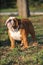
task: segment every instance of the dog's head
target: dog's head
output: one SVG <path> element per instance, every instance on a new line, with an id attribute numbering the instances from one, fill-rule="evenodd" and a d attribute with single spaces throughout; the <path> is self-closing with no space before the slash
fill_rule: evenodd
<path id="1" fill-rule="evenodd" d="M 17 28 L 20 24 L 20 19 L 18 22 L 18 19 L 14 17 L 9 17 L 6 22 L 5 25 L 7 25 L 8 28 L 11 27 Z"/>

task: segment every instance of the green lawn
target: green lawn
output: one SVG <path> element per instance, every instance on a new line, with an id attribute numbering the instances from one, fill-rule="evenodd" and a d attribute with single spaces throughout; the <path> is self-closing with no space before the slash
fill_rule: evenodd
<path id="1" fill-rule="evenodd" d="M 17 10 L 17 8 L 2 8 L 4 9 L 0 9 L 0 12 L 16 12 Z"/>
<path id="2" fill-rule="evenodd" d="M 43 43 L 43 16 L 33 16 L 28 18 L 32 21 L 32 22 L 34 26 L 36 32 L 36 36 L 39 46 L 37 47 L 32 47 L 32 46 L 27 49 L 28 50 L 21 51 L 20 48 L 19 44 L 16 44 L 17 47 L 11 51 L 9 48 L 9 44 L 10 42 L 8 38 L 7 29 L 5 25 L 5 22 L 8 17 L 9 16 L 1 16 L 0 23 L 0 59 L 1 57 L 0 61 L 0 65 L 43 65 L 43 47 L 42 49 Z M 29 38 L 30 40 L 30 37 Z"/>
<path id="3" fill-rule="evenodd" d="M 43 12 L 43 4 L 42 6 L 38 6 L 34 7 L 36 6 L 31 6 L 29 7 L 30 11 L 35 12 Z"/>

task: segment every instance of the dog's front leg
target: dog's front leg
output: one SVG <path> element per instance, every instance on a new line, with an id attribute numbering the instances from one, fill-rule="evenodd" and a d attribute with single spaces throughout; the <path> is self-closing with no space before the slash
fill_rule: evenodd
<path id="1" fill-rule="evenodd" d="M 15 41 L 11 36 L 9 30 L 8 33 L 11 44 L 10 50 L 11 49 L 15 48 Z"/>
<path id="2" fill-rule="evenodd" d="M 28 48 L 28 42 L 26 33 L 24 29 L 23 28 L 21 32 L 22 36 L 22 41 L 24 46 L 22 47 L 27 48 Z"/>

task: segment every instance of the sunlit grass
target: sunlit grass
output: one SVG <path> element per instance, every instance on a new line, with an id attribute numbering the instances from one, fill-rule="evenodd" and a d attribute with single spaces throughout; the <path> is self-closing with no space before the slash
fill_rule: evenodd
<path id="1" fill-rule="evenodd" d="M 16 12 L 17 10 L 17 8 L 7 8 L 3 9 L 0 9 L 0 12 Z"/>

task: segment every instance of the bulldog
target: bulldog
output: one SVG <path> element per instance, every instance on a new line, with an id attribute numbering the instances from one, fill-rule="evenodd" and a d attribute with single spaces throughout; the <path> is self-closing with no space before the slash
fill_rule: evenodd
<path id="1" fill-rule="evenodd" d="M 17 40 L 21 41 L 21 46 L 22 44 L 24 49 L 29 47 L 28 36 L 30 34 L 31 34 L 33 41 L 34 44 L 32 45 L 36 45 L 36 40 L 34 28 L 30 20 L 28 19 L 19 19 L 15 17 L 9 17 L 6 21 L 5 25 L 7 26 L 8 30 L 8 32 L 9 38 L 11 42 L 11 49 L 15 48 L 15 40 Z"/>

